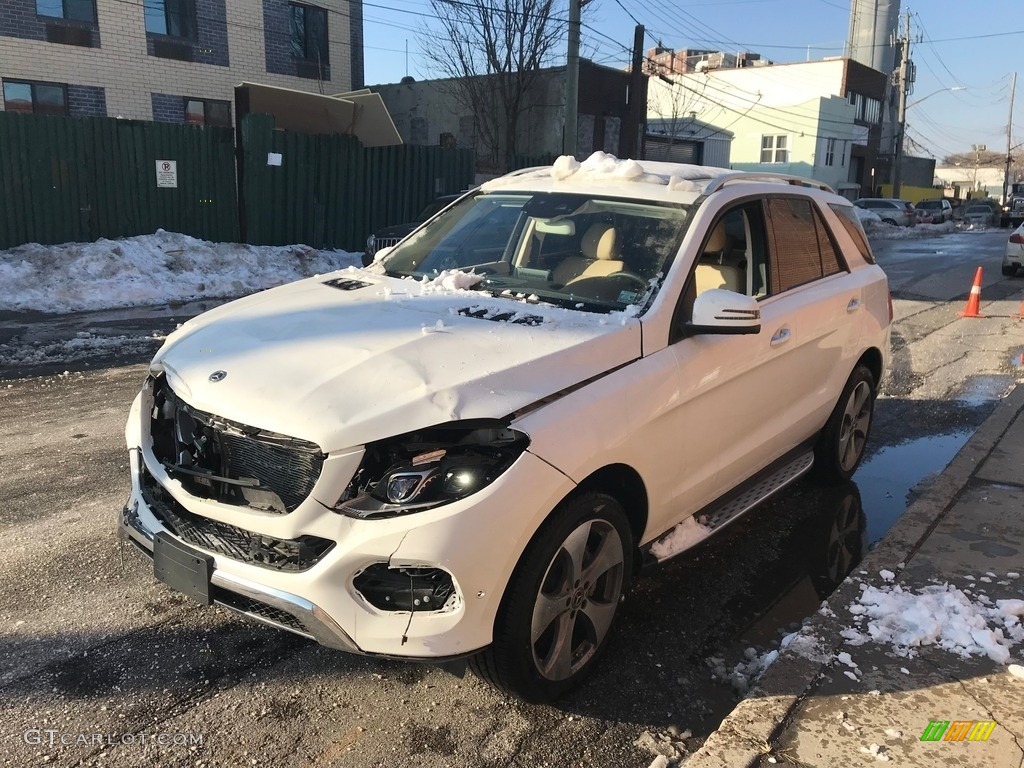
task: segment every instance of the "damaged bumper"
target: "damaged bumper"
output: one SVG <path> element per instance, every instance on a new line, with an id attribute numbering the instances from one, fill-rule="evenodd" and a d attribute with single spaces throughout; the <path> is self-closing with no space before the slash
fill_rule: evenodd
<path id="1" fill-rule="evenodd" d="M 186 485 L 169 475 L 154 455 L 145 415 L 152 409 L 152 393 L 144 388 L 133 404 L 126 429 L 133 489 L 120 517 L 121 533 L 152 559 L 157 537 L 168 537 L 209 564 L 208 600 L 262 623 L 312 639 L 325 646 L 354 653 L 436 661 L 470 654 L 490 644 L 495 616 L 507 579 L 541 518 L 509 530 L 503 523 L 512 511 L 552 509 L 573 486 L 566 477 L 527 451 L 498 480 L 474 495 L 438 508 L 388 519 L 358 520 L 330 510 L 359 464 L 361 449 L 327 457 L 311 495 L 285 515 L 250 510 L 190 494 Z M 290 555 L 273 559 L 266 552 Z"/>

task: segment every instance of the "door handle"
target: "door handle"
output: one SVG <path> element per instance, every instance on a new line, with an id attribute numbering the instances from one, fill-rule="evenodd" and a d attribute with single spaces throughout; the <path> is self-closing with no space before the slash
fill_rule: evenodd
<path id="1" fill-rule="evenodd" d="M 852 298 L 849 302 L 847 306 L 847 312 L 851 313 L 855 311 L 861 307 L 861 303 L 859 298 Z"/>
<path id="2" fill-rule="evenodd" d="M 784 343 L 789 340 L 791 336 L 791 330 L 787 327 L 783 327 L 776 331 L 771 339 L 770 343 L 773 347 Z"/>

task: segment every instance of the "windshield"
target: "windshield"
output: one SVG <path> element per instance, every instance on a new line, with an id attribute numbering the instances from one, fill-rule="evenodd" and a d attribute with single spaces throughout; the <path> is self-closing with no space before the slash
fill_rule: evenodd
<path id="1" fill-rule="evenodd" d="M 679 249 L 690 212 L 690 206 L 566 193 L 480 192 L 468 197 L 411 236 L 382 260 L 386 273 L 394 277 L 434 278 L 444 270 L 463 270 L 484 276 L 474 289 L 536 301 L 544 301 L 583 310 L 601 312 L 622 310 L 631 305 L 643 306 Z"/>

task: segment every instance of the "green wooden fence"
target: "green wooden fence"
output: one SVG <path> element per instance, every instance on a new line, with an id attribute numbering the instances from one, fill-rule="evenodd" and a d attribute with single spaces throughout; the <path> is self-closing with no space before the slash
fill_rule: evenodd
<path id="1" fill-rule="evenodd" d="M 366 149 L 353 137 L 337 134 L 306 134 L 274 130 L 273 118 L 254 113 L 242 119 L 242 143 L 244 154 L 241 172 L 242 218 L 246 242 L 257 244 L 303 243 L 319 248 L 330 247 L 356 251 L 364 250 L 366 236 L 381 226 L 411 221 L 428 202 L 438 195 L 458 192 L 471 186 L 475 174 L 472 151 L 407 145 Z"/>
<path id="2" fill-rule="evenodd" d="M 30 242 L 49 244 L 146 234 L 161 228 L 216 241 L 234 241 L 238 239 L 233 132 L 226 128 L 209 128 L 106 118 L 63 118 L 0 111 L 0 249 Z M 156 162 L 167 160 L 177 161 L 177 187 L 157 187 Z"/>

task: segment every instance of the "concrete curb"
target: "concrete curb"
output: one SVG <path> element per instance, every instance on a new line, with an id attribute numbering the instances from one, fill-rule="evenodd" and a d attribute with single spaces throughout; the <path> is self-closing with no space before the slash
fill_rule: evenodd
<path id="1" fill-rule="evenodd" d="M 753 768 L 799 703 L 803 699 L 844 643 L 839 633 L 846 625 L 834 615 L 826 616 L 819 612 L 812 615 L 801 630 L 801 635 L 811 635 L 820 639 L 816 646 L 829 660 L 813 661 L 790 649 L 784 650 L 758 683 L 707 739 L 702 747 L 685 761 L 686 768 Z M 885 567 L 898 575 L 927 538 L 957 500 L 982 463 L 992 452 L 1024 406 L 1024 386 L 1017 386 L 996 408 L 943 471 L 897 521 L 876 548 L 867 555 L 857 569 L 869 572 L 866 578 L 848 577 L 826 602 L 833 614 L 843 615 L 846 607 L 859 597 L 861 583 L 882 582 L 877 572 Z"/>

